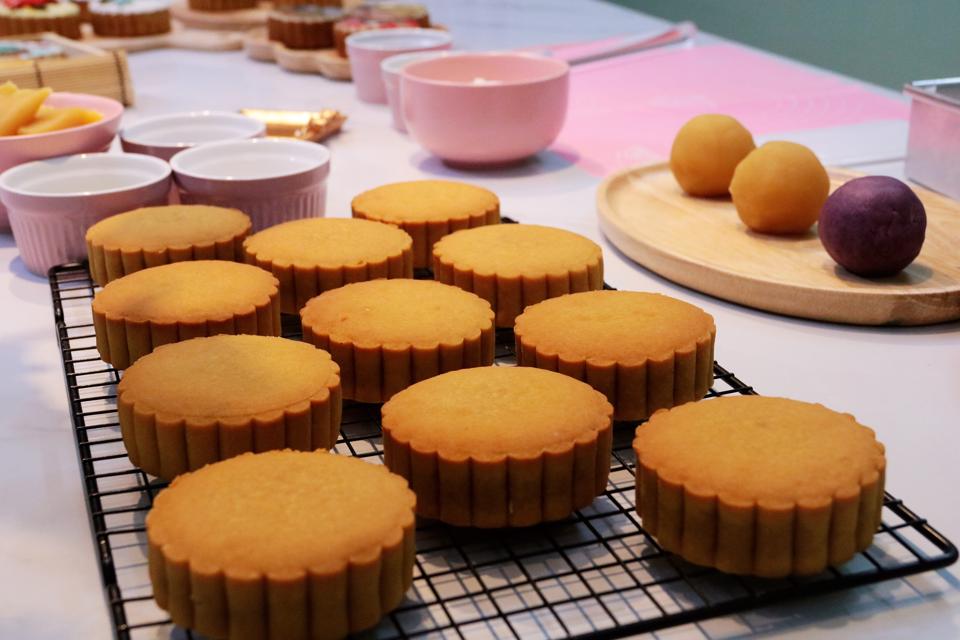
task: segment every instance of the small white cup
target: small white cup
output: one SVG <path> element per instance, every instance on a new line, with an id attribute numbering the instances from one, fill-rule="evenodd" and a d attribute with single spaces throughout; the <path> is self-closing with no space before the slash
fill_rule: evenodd
<path id="1" fill-rule="evenodd" d="M 158 116 L 141 120 L 132 125 L 124 127 L 120 133 L 122 149 L 127 152 L 147 154 L 167 160 L 180 151 L 200 144 L 229 140 L 239 140 L 260 137 L 265 134 L 265 124 L 258 120 L 240 114 L 223 111 L 197 111 Z"/>

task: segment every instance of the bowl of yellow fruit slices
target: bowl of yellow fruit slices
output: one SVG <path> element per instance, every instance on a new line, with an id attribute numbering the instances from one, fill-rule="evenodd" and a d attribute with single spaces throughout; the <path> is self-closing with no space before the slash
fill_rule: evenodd
<path id="1" fill-rule="evenodd" d="M 109 98 L 85 94 L 52 91 L 48 88 L 21 89 L 11 82 L 0 84 L 0 172 L 25 162 L 65 155 L 104 151 L 109 147 L 118 130 L 123 109 L 122 104 Z M 9 223 L 5 208 L 0 203 L 0 231 L 9 231 Z"/>

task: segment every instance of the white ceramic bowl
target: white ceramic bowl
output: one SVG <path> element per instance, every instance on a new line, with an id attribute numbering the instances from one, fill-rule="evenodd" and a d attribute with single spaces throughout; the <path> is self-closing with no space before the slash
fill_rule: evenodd
<path id="1" fill-rule="evenodd" d="M 220 111 L 197 111 L 193 112 L 172 114 L 144 119 L 122 129 L 120 133 L 122 149 L 127 152 L 147 154 L 167 160 L 180 151 L 201 144 L 218 141 L 246 139 L 260 137 L 265 134 L 265 124 L 253 118 L 235 113 Z"/>
<path id="2" fill-rule="evenodd" d="M 400 53 L 420 51 L 448 50 L 452 44 L 452 36 L 448 33 L 437 29 L 415 28 L 392 28 L 357 32 L 347 37 L 346 42 L 352 77 L 359 100 L 367 102 L 385 104 L 387 100 L 386 91 L 381 74 L 380 64 L 384 59 Z"/>
<path id="3" fill-rule="evenodd" d="M 326 147 L 315 143 L 279 138 L 258 138 L 249 140 L 216 142 L 197 146 L 179 153 L 170 159 L 181 202 L 188 204 L 204 204 L 236 208 L 250 215 L 254 231 L 295 219 L 323 216 L 325 212 L 326 182 L 330 167 L 330 154 Z"/>
<path id="4" fill-rule="evenodd" d="M 381 75 L 385 90 L 387 101 L 391 111 L 393 127 L 402 133 L 407 131 L 405 122 L 403 118 L 402 107 L 400 95 L 400 76 L 403 68 L 412 63 L 431 58 L 455 55 L 461 52 L 454 52 L 442 50 L 436 51 L 420 51 L 393 55 L 381 61 Z"/>
<path id="5" fill-rule="evenodd" d="M 17 245 L 28 270 L 44 276 L 51 267 L 68 262 L 83 260 L 86 256 L 85 234 L 88 228 L 103 218 L 140 207 L 166 204 L 170 185 L 170 168 L 167 162 L 153 157 L 137 154 L 92 153 L 41 160 L 19 165 L 0 174 L 0 198 L 6 206 Z"/>

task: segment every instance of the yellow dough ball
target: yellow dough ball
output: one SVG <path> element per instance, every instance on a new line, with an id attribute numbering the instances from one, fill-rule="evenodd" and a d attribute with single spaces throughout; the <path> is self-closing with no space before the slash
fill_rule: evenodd
<path id="1" fill-rule="evenodd" d="M 827 173 L 815 154 L 807 147 L 791 142 L 775 141 L 766 143 L 749 154 L 736 168 L 730 187 L 733 202 L 739 216 L 746 226 L 756 232 L 772 234 L 801 234 L 815 223 L 828 196 L 830 184 Z"/>
<path id="2" fill-rule="evenodd" d="M 685 192 L 694 196 L 719 196 L 727 194 L 735 168 L 755 147 L 752 135 L 741 123 L 731 116 L 719 114 L 704 114 L 695 117 L 686 123 L 677 133 L 671 150 L 670 167 L 677 181 Z"/>

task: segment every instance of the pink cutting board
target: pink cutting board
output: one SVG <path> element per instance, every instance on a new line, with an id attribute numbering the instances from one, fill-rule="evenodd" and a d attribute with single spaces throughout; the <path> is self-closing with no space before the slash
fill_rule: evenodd
<path id="1" fill-rule="evenodd" d="M 574 67 L 571 78 L 571 96 L 566 124 L 553 149 L 594 175 L 605 175 L 616 169 L 667 157 L 676 132 L 685 121 L 699 113 L 714 112 L 732 114 L 756 135 L 846 125 L 874 120 L 907 119 L 909 110 L 906 103 L 853 82 L 734 45 L 721 44 L 638 53 Z"/>

